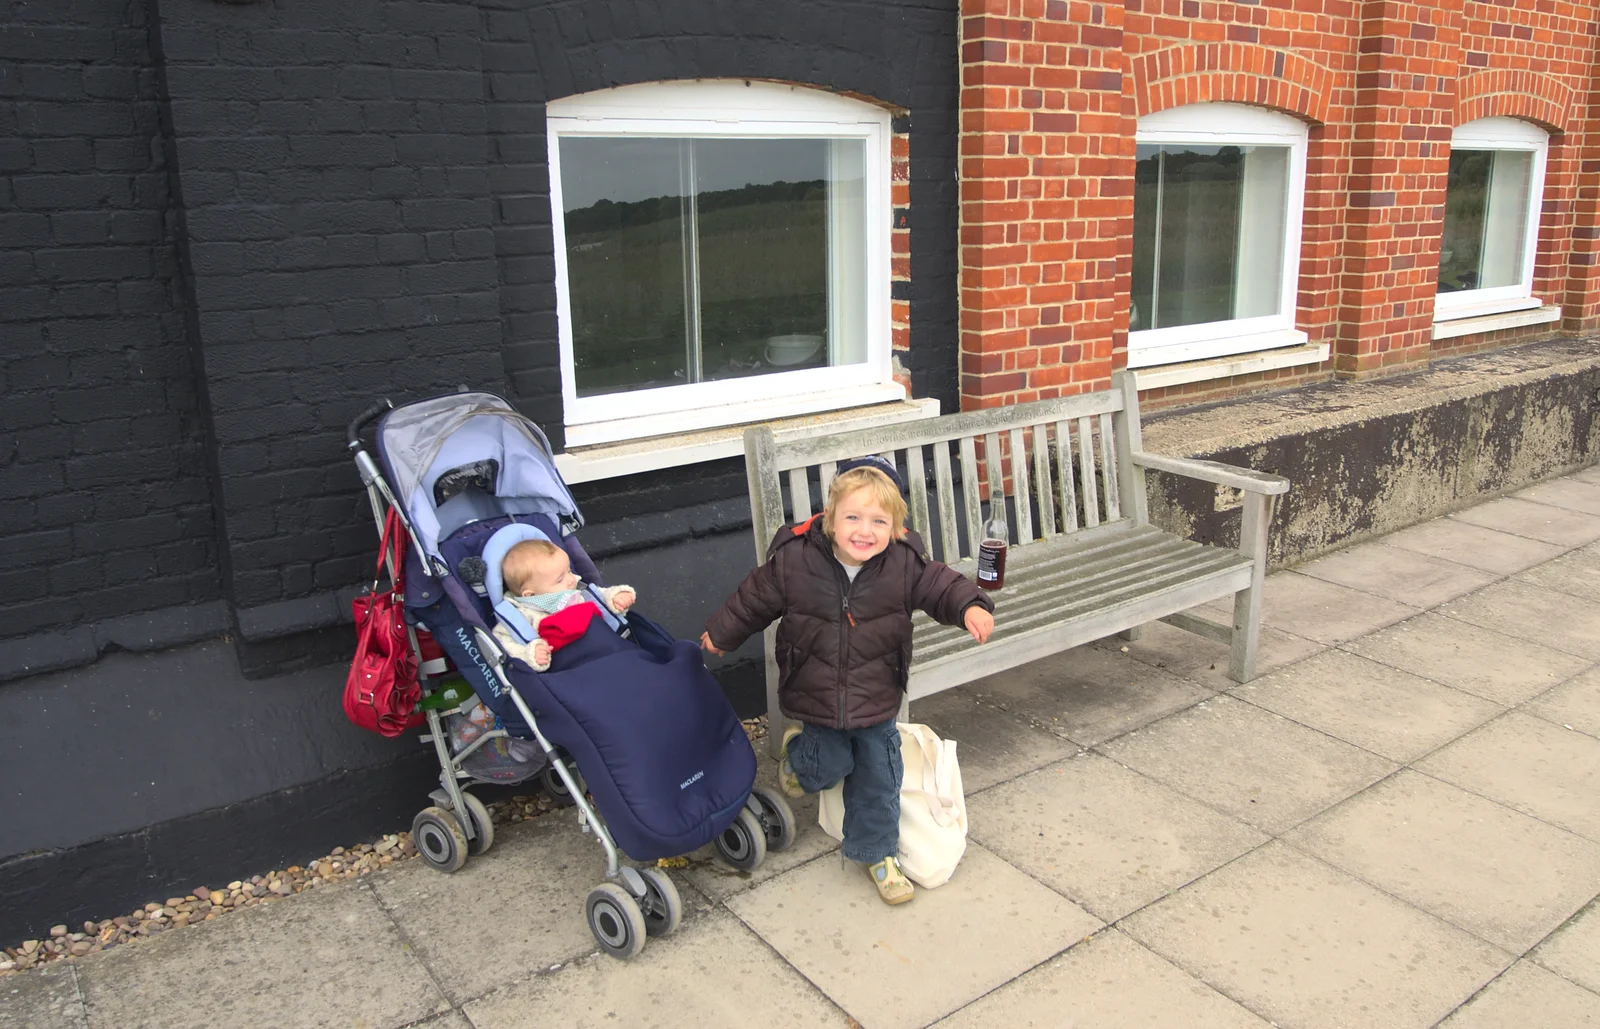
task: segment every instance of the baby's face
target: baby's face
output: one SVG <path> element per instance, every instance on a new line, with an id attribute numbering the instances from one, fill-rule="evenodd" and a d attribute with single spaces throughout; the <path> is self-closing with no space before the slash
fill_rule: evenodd
<path id="1" fill-rule="evenodd" d="M 580 579 L 571 571 L 569 558 L 563 551 L 544 558 L 533 565 L 530 576 L 523 586 L 521 596 L 533 596 L 576 589 Z"/>

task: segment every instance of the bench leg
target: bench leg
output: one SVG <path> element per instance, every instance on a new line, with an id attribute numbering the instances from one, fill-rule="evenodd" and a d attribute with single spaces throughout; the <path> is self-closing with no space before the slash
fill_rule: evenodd
<path id="1" fill-rule="evenodd" d="M 1267 542 L 1271 511 L 1271 497 L 1263 494 L 1247 493 L 1242 515 L 1240 551 L 1253 560 L 1251 585 L 1235 594 L 1229 676 L 1237 682 L 1246 683 L 1254 677 L 1260 634 L 1260 621 L 1267 556 Z"/>
<path id="2" fill-rule="evenodd" d="M 779 677 L 775 654 L 776 627 L 768 627 L 764 633 L 765 668 L 768 719 L 767 738 L 767 748 L 771 757 L 777 758 L 781 748 L 782 738 L 787 721 L 780 709 L 778 697 Z"/>
<path id="3" fill-rule="evenodd" d="M 1141 637 L 1143 633 L 1143 626 L 1135 626 L 1117 634 L 1120 639 L 1127 642 L 1137 642 Z"/>

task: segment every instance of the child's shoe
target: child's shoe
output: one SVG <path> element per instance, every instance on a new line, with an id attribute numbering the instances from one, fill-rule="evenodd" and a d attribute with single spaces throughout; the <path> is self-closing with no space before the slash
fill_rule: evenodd
<path id="1" fill-rule="evenodd" d="M 875 864 L 868 866 L 868 872 L 874 883 L 882 900 L 889 905 L 896 905 L 913 900 L 915 887 L 900 870 L 894 857 L 890 856 Z"/>
<path id="2" fill-rule="evenodd" d="M 780 787 L 783 793 L 790 798 L 802 798 L 805 793 L 788 759 L 788 749 L 791 741 L 801 734 L 803 727 L 798 725 L 791 725 L 784 730 L 779 754 L 780 764 L 778 777 Z"/>

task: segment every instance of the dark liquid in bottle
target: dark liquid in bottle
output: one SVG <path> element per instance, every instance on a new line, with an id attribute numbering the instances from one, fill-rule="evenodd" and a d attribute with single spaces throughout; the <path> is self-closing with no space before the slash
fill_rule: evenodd
<path id="1" fill-rule="evenodd" d="M 1006 557 L 1008 545 L 1006 541 L 997 539 L 986 539 L 980 542 L 977 565 L 977 583 L 981 588 L 995 590 L 1002 588 L 1004 584 Z"/>

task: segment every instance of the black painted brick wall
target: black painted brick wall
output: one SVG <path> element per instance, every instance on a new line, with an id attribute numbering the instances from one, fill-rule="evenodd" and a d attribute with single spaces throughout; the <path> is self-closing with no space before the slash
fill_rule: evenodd
<path id="1" fill-rule="evenodd" d="M 238 609 L 327 593 L 367 576 L 375 541 L 341 437 L 343 423 L 376 397 L 412 398 L 468 385 L 502 390 L 501 333 L 479 10 L 469 3 L 371 0 L 231 6 L 207 0 L 166 0 L 160 26 L 221 482 L 233 600 Z"/>
<path id="2" fill-rule="evenodd" d="M 36 3 L 0 2 L 0 397 L 0 640 L 218 597 L 215 546 L 198 404 L 177 293 L 173 219 L 158 126 L 156 80 L 148 40 L 147 12 L 141 0 L 58 0 Z"/>

